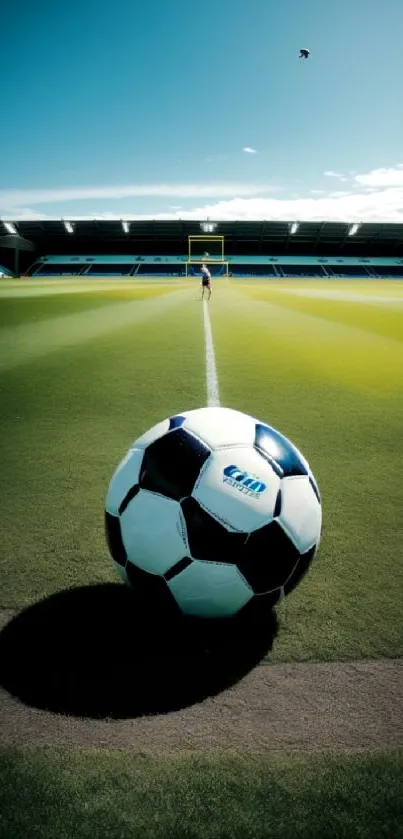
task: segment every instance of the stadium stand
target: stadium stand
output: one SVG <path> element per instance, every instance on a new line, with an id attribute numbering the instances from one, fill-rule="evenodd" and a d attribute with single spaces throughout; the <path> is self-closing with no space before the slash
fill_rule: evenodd
<path id="1" fill-rule="evenodd" d="M 375 276 L 379 278 L 403 278 L 403 265 L 397 266 L 392 266 L 381 265 L 377 266 Z"/>
<path id="2" fill-rule="evenodd" d="M 228 222 L 221 221 L 212 226 L 225 240 L 225 260 L 233 277 L 247 277 L 280 279 L 284 277 L 344 277 L 403 278 L 403 223 L 371 223 L 355 224 L 339 222 L 240 221 Z M 18 234 L 32 243 L 36 251 L 34 264 L 32 253 L 20 253 L 19 273 L 38 277 L 71 275 L 87 277 L 103 276 L 108 277 L 184 276 L 189 253 L 188 238 L 198 236 L 206 222 L 173 220 L 160 221 L 136 220 L 124 223 L 119 220 L 76 220 L 66 223 L 62 220 L 13 222 Z M 11 252 L 1 248 L 2 224 L 0 220 L 0 262 L 11 269 Z"/>
<path id="3" fill-rule="evenodd" d="M 403 278 L 403 259 L 386 258 L 323 257 L 261 256 L 249 256 L 235 255 L 226 257 L 232 277 L 253 277 L 272 278 L 291 277 L 311 278 L 315 277 L 328 278 L 390 277 Z M 185 277 L 186 256 L 125 255 L 59 256 L 45 255 L 34 264 L 30 272 L 31 276 L 117 276 L 121 277 L 146 276 Z M 219 276 L 224 273 L 221 265 L 211 267 L 214 275 Z M 191 272 L 197 276 L 197 267 Z"/>

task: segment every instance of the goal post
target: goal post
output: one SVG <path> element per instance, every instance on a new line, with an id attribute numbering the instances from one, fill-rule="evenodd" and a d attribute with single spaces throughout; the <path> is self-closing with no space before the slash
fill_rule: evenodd
<path id="1" fill-rule="evenodd" d="M 188 235 L 188 261 L 198 261 L 208 259 L 211 261 L 224 261 L 224 235 Z"/>
<path id="2" fill-rule="evenodd" d="M 224 246 L 225 240 L 223 235 L 188 235 L 188 258 L 186 264 L 186 277 L 200 275 L 202 263 L 206 265 L 213 276 L 228 276 L 229 270 L 229 265 L 224 254 Z"/>

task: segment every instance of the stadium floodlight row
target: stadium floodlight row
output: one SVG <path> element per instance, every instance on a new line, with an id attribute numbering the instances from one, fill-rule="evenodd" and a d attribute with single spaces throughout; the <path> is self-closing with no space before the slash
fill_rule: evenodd
<path id="1" fill-rule="evenodd" d="M 242 253 L 242 248 L 260 247 L 269 248 L 274 253 L 282 253 L 284 248 L 297 254 L 302 247 L 312 253 L 319 253 L 319 249 L 330 247 L 333 252 L 344 250 L 350 252 L 351 248 L 372 252 L 367 255 L 391 256 L 395 254 L 385 250 L 403 248 L 403 223 L 362 223 L 322 221 L 224 221 L 209 223 L 209 232 L 214 227 L 214 236 L 203 229 L 207 224 L 201 221 L 179 220 L 131 220 L 62 219 L 58 220 L 19 220 L 1 222 L 5 233 L 14 233 L 30 240 L 39 247 L 46 242 L 56 245 L 61 240 L 64 244 L 64 252 L 69 241 L 68 247 L 77 248 L 77 242 L 90 241 L 100 245 L 103 241 L 106 245 L 106 252 L 111 252 L 111 243 L 128 246 L 133 253 L 132 243 L 152 243 L 157 247 L 161 242 L 161 253 L 166 252 L 167 242 L 174 247 L 173 253 L 188 253 L 189 237 L 198 237 L 202 229 L 206 238 L 225 237 L 226 253 Z M 139 252 L 154 252 L 140 247 Z M 52 248 L 47 247 L 43 252 L 52 253 Z M 87 252 L 92 252 L 94 248 L 87 248 Z"/>

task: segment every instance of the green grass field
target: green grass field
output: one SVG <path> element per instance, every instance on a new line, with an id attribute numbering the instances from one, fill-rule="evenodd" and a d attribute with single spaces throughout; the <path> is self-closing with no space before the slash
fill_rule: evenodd
<path id="1" fill-rule="evenodd" d="M 250 413 L 276 426 L 299 446 L 310 462 L 322 491 L 324 523 L 321 550 L 303 583 L 277 608 L 280 629 L 267 662 L 399 657 L 403 655 L 403 570 L 401 561 L 403 489 L 400 464 L 403 397 L 403 284 L 390 281 L 275 282 L 216 281 L 210 311 L 222 404 Z M 67 587 L 115 580 L 104 539 L 103 501 L 112 472 L 132 441 L 144 430 L 166 416 L 207 403 L 203 321 L 197 286 L 190 282 L 50 281 L 0 282 L 0 443 L 1 483 L 0 530 L 2 534 L 0 609 L 18 610 Z M 0 837 L 29 836 L 27 812 L 41 825 L 32 836 L 95 836 L 94 820 L 110 812 L 103 836 L 272 837 L 399 837 L 397 776 L 402 779 L 402 762 L 393 757 L 337 758 L 330 764 L 307 756 L 305 764 L 288 757 L 284 763 L 255 761 L 252 772 L 242 761 L 235 768 L 217 758 L 208 770 L 190 775 L 187 808 L 183 815 L 178 800 L 183 761 L 176 775 L 164 762 L 91 754 L 72 756 L 45 751 L 1 754 L 3 812 L 8 814 L 0 820 Z M 216 809 L 224 814 L 212 834 L 201 818 L 199 797 L 210 789 Z M 145 780 L 130 805 L 124 802 L 142 764 Z M 65 833 L 62 823 L 71 791 L 81 802 L 70 807 Z M 26 798 L 21 806 L 13 790 L 23 782 Z M 105 772 L 110 781 L 110 790 L 101 789 L 99 778 Z M 159 772 L 158 793 L 149 791 L 152 780 Z M 54 778 L 60 775 L 61 793 L 56 792 Z M 352 786 L 357 793 L 347 804 Z M 233 799 L 241 803 L 228 812 Z M 83 819 L 83 799 L 89 804 Z"/>
<path id="2" fill-rule="evenodd" d="M 403 809 L 401 791 L 403 779 L 403 755 L 397 753 L 339 756 L 319 755 L 307 757 L 276 756 L 269 759 L 262 757 L 177 756 L 155 760 L 143 755 L 53 749 L 35 750 L 6 749 L 0 755 L 0 839 L 20 839 L 26 835 L 41 839 L 91 839 L 95 836 L 105 839 L 284 839 L 331 839 L 403 839 Z"/>

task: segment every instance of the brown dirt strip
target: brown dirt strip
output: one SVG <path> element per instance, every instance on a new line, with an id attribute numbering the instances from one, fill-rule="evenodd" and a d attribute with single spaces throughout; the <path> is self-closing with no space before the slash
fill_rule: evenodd
<path id="1" fill-rule="evenodd" d="M 62 716 L 26 706 L 0 689 L 0 745 L 13 744 L 50 745 L 123 749 L 159 754 L 165 752 L 199 750 L 219 750 L 255 753 L 272 750 L 352 750 L 403 747 L 403 658 L 339 663 L 295 663 L 258 666 L 239 683 L 215 697 L 183 710 L 157 716 L 140 717 L 132 720 L 98 720 Z M 12 614 L 3 612 L 1 616 L 3 625 Z"/>

